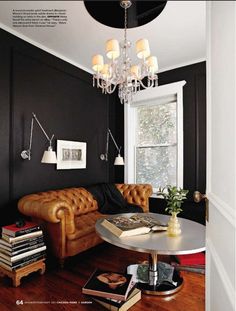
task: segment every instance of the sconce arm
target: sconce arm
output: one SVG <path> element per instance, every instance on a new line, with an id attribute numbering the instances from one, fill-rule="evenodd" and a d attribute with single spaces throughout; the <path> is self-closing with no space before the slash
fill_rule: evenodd
<path id="1" fill-rule="evenodd" d="M 109 138 L 111 137 L 112 140 L 118 152 L 118 156 L 120 156 L 121 147 L 119 148 L 115 140 L 113 135 L 112 134 L 110 129 L 108 127 L 107 132 L 106 145 L 106 149 L 105 154 L 101 154 L 100 157 L 101 161 L 102 160 L 108 161 L 108 157 L 109 145 Z M 117 163 L 116 165 L 118 165 Z"/>
<path id="2" fill-rule="evenodd" d="M 52 141 L 54 137 L 54 134 L 53 134 L 50 139 L 49 137 L 41 124 L 38 119 L 35 113 L 32 113 L 31 126 L 30 131 L 29 148 L 27 150 L 23 150 L 21 153 L 21 157 L 24 159 L 26 159 L 30 160 L 31 158 L 31 152 L 33 136 L 34 123 L 34 119 L 35 120 L 42 131 L 46 138 L 49 142 L 49 146 L 48 150 L 52 150 Z"/>
<path id="3" fill-rule="evenodd" d="M 108 132 L 111 137 L 116 148 L 118 152 L 119 155 L 120 153 L 121 147 L 119 148 L 111 132 L 109 128 L 108 127 Z"/>
<path id="4" fill-rule="evenodd" d="M 40 128 L 49 142 L 51 148 L 52 141 L 54 136 L 54 133 L 50 139 L 49 137 L 41 124 L 38 119 L 35 113 L 32 113 L 33 117 L 33 119 L 35 119 Z"/>

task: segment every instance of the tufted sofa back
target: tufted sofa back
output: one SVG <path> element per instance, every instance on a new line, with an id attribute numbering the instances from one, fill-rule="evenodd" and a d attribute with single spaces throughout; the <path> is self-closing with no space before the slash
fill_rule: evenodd
<path id="1" fill-rule="evenodd" d="M 144 212 L 148 212 L 149 210 L 149 198 L 152 193 L 152 186 L 148 184 L 139 184 L 138 186 L 135 184 L 115 184 L 118 189 L 122 194 L 127 201 L 127 202 L 131 204 L 135 204 L 140 206 L 143 208 Z"/>
<path id="2" fill-rule="evenodd" d="M 43 192 L 37 194 L 40 201 L 42 200 L 46 200 L 50 201 L 54 199 L 56 200 L 58 199 L 65 202 L 66 203 L 71 206 L 74 215 L 77 216 L 91 212 L 92 212 L 98 209 L 97 202 L 98 201 L 94 200 L 92 194 L 88 192 L 85 188 L 80 187 L 78 188 L 68 188 L 60 190 L 58 190 Z"/>
<path id="3" fill-rule="evenodd" d="M 59 200 L 64 202 L 69 205 L 72 209 L 74 216 L 77 216 L 89 213 L 98 210 L 98 206 L 97 201 L 93 198 L 92 194 L 82 187 L 76 188 L 69 188 L 58 190 L 52 190 L 31 195 L 30 196 L 31 202 L 43 204 Z M 116 184 L 116 186 L 128 203 L 135 204 L 141 206 L 146 213 L 148 210 L 148 197 L 152 194 L 152 190 L 150 185 L 144 184 L 139 185 L 131 184 Z"/>

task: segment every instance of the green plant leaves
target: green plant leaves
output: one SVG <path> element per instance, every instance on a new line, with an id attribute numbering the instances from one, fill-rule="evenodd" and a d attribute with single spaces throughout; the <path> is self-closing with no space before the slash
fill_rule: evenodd
<path id="1" fill-rule="evenodd" d="M 171 214 L 174 212 L 178 214 L 178 212 L 179 214 L 182 210 L 181 206 L 183 202 L 187 197 L 186 196 L 189 191 L 181 188 L 177 188 L 176 186 L 167 185 L 167 186 L 163 188 L 159 188 L 159 190 L 157 194 L 163 197 L 167 202 L 167 206 L 165 210 L 166 211 L 167 211 Z"/>

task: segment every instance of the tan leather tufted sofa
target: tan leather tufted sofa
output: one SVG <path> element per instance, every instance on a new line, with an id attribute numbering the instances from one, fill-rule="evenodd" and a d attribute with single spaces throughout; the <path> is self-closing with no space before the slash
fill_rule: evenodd
<path id="1" fill-rule="evenodd" d="M 23 214 L 31 217 L 33 221 L 40 223 L 46 233 L 45 236 L 48 244 L 48 248 L 60 261 L 62 266 L 65 258 L 73 256 L 90 248 L 102 242 L 96 233 L 94 225 L 97 219 L 106 216 L 99 213 L 97 202 L 89 192 L 84 188 L 72 188 L 50 191 L 27 195 L 20 199 L 18 203 L 18 209 Z M 116 184 L 116 186 L 129 203 L 140 205 L 143 209 L 145 213 L 149 211 L 149 198 L 152 193 L 152 189 L 151 185 L 145 184 Z"/>

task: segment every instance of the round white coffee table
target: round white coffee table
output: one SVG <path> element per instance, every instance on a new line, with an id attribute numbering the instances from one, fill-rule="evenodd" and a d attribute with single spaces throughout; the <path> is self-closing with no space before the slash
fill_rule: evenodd
<path id="1" fill-rule="evenodd" d="M 119 238 L 117 237 L 104 227 L 101 225 L 102 219 L 100 219 L 96 222 L 95 229 L 99 236 L 104 240 L 119 247 L 140 252 L 144 252 L 149 254 L 149 283 L 145 283 L 139 284 L 142 289 L 145 293 L 156 295 L 165 295 L 177 292 L 183 286 L 183 280 L 176 270 L 172 279 L 177 282 L 177 286 L 167 285 L 158 285 L 158 260 L 157 255 L 170 255 L 191 254 L 200 252 L 205 250 L 205 226 L 195 222 L 185 219 L 179 217 L 182 232 L 180 236 L 176 237 L 169 237 L 166 231 L 160 232 L 153 232 L 146 234 L 136 236 Z M 170 216 L 163 215 L 152 213 L 148 214 L 156 218 L 164 224 L 168 222 Z M 134 214 L 119 214 L 128 217 L 132 216 Z M 116 215 L 109 215 L 109 218 L 118 216 Z"/>

